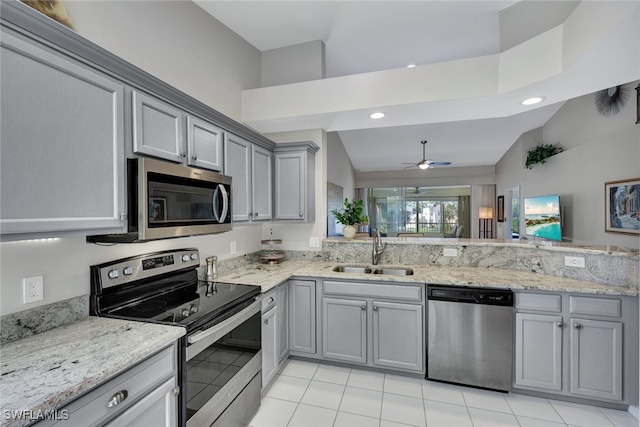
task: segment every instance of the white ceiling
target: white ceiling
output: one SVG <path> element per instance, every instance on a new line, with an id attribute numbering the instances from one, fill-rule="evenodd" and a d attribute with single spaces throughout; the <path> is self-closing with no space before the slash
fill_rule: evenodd
<path id="1" fill-rule="evenodd" d="M 322 39 L 325 45 L 327 78 L 358 75 L 384 70 L 403 68 L 410 64 L 422 65 L 498 54 L 565 21 L 579 2 L 542 1 L 536 8 L 516 8 L 513 0 L 438 1 L 434 0 L 392 1 L 270 1 L 232 1 L 192 0 L 197 4 L 261 51 Z M 559 109 L 568 97 L 552 97 L 548 102 L 524 112 L 516 102 L 511 113 L 487 111 L 486 117 L 466 120 L 455 114 L 445 115 L 436 122 L 415 120 L 416 109 L 410 104 L 401 106 L 407 117 L 414 113 L 411 122 L 384 120 L 365 125 L 361 120 L 350 120 L 349 111 L 331 119 L 335 127 L 319 121 L 317 127 L 338 131 L 356 171 L 395 170 L 404 168 L 403 162 L 418 162 L 422 157 L 421 140 L 428 139 L 427 158 L 439 161 L 451 161 L 453 167 L 494 165 L 522 133 L 541 126 Z M 247 124 L 263 132 L 292 130 L 296 126 L 303 130 L 310 123 L 303 117 L 288 117 L 287 121 L 272 120 Z M 566 79 L 550 78 L 544 82 L 537 82 L 535 87 L 548 93 L 559 93 L 560 85 L 566 85 Z M 584 61 L 583 69 L 572 67 L 571 79 L 589 78 L 589 61 Z M 625 83 L 613 75 L 605 82 Z M 573 91 L 571 97 L 585 94 Z"/>

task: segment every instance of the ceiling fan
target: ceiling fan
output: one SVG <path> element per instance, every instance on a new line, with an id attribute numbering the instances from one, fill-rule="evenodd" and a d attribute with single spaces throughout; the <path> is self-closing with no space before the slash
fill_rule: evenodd
<path id="1" fill-rule="evenodd" d="M 423 146 L 423 157 L 421 161 L 417 163 L 401 163 L 404 164 L 408 164 L 413 165 L 406 168 L 407 169 L 416 166 L 421 169 L 427 169 L 432 168 L 435 166 L 443 166 L 450 165 L 452 162 L 444 161 L 439 161 L 427 160 L 425 152 L 426 148 L 427 140 L 424 140 L 420 142 Z"/>

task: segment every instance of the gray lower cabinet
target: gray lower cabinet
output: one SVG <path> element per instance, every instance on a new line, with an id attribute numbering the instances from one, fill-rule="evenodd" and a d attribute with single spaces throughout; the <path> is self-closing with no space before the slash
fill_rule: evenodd
<path id="1" fill-rule="evenodd" d="M 59 427 L 92 426 L 102 425 L 111 426 L 147 426 L 174 427 L 178 425 L 178 401 L 176 345 L 172 345 L 104 383 L 61 409 L 57 409 L 60 415 L 64 409 L 69 418 L 62 420 L 46 420 L 36 423 L 38 427 L 53 426 Z"/>
<path id="2" fill-rule="evenodd" d="M 276 292 L 279 310 L 278 328 L 277 333 L 278 337 L 277 344 L 277 359 L 280 364 L 286 358 L 289 352 L 289 295 L 288 291 L 289 287 L 286 283 L 277 287 Z"/>
<path id="3" fill-rule="evenodd" d="M 638 299 L 631 297 L 614 297 L 525 292 L 516 292 L 515 365 L 514 387 L 577 397 L 635 404 L 638 398 Z"/>
<path id="4" fill-rule="evenodd" d="M 133 90 L 131 95 L 133 107 L 133 153 L 157 157 L 191 166 L 217 171 L 222 171 L 222 153 L 224 133 L 222 129 L 200 118 L 190 115 L 173 105 L 137 90 Z M 186 141 L 184 129 L 186 119 Z"/>
<path id="5" fill-rule="evenodd" d="M 277 144 L 274 150 L 275 162 L 275 220 L 291 220 L 309 222 L 315 220 L 315 154 L 319 148 L 311 142 L 304 142 L 300 143 L 283 143 Z"/>
<path id="6" fill-rule="evenodd" d="M 362 364 L 367 363 L 367 301 L 363 300 L 340 299 L 323 297 L 322 302 L 322 354 L 323 358 Z"/>
<path id="7" fill-rule="evenodd" d="M 570 330 L 570 393 L 578 395 L 613 400 L 622 400 L 623 390 L 622 384 L 623 380 L 623 362 L 622 323 L 618 322 L 590 320 L 571 317 L 569 326 Z"/>
<path id="8" fill-rule="evenodd" d="M 316 354 L 316 282 L 312 280 L 288 280 L 289 302 L 289 348 L 291 353 L 310 354 Z"/>
<path id="9" fill-rule="evenodd" d="M 277 373 L 278 363 L 278 306 L 275 305 L 262 315 L 262 384 L 264 389 L 271 382 Z"/>
<path id="10" fill-rule="evenodd" d="M 562 389 L 562 331 L 563 323 L 562 316 L 546 315 L 523 313 L 517 313 L 515 329 L 515 384 L 549 390 L 558 391 Z"/>
<path id="11" fill-rule="evenodd" d="M 273 155 L 270 151 L 234 135 L 227 133 L 224 139 L 224 174 L 233 177 L 233 222 L 262 221 L 272 220 L 272 205 Z"/>
<path id="12" fill-rule="evenodd" d="M 322 357 L 325 359 L 414 372 L 424 372 L 424 326 L 423 285 L 388 283 L 381 284 L 331 281 L 325 280 L 323 284 L 322 311 L 320 316 L 322 320 Z"/>
<path id="13" fill-rule="evenodd" d="M 0 194 L 0 227 L 3 236 L 34 233 L 73 232 L 121 231 L 125 227 L 124 157 L 124 88 L 122 84 L 66 55 L 3 27 L 1 37 L 0 68 L 0 124 L 0 180 L 2 187 Z"/>

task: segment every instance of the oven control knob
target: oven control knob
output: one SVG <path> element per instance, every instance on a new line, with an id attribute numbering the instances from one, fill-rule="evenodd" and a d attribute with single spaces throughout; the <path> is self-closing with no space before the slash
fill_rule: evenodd
<path id="1" fill-rule="evenodd" d="M 115 279 L 119 277 L 119 275 L 118 270 L 114 269 L 108 272 L 108 277 L 111 279 Z"/>
<path id="2" fill-rule="evenodd" d="M 190 306 L 190 310 L 192 313 L 196 313 L 198 310 L 198 306 L 196 305 L 192 305 Z"/>
<path id="3" fill-rule="evenodd" d="M 198 259 L 198 255 L 197 253 L 193 253 L 190 255 L 190 259 L 192 260 L 196 260 Z"/>
<path id="4" fill-rule="evenodd" d="M 130 266 L 125 266 L 123 270 L 123 274 L 126 276 L 132 275 L 133 273 L 133 268 Z"/>
<path id="5" fill-rule="evenodd" d="M 188 308 L 184 308 L 181 312 L 181 315 L 185 317 L 189 316 L 190 314 L 190 310 Z"/>
<path id="6" fill-rule="evenodd" d="M 188 254 L 184 254 L 186 255 L 183 255 L 181 259 L 182 259 L 183 262 L 188 262 L 190 260 L 190 256 Z"/>

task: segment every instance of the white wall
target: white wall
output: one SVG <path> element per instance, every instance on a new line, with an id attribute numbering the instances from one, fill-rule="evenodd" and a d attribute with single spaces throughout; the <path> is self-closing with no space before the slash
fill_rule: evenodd
<path id="1" fill-rule="evenodd" d="M 605 232 L 604 182 L 640 177 L 640 125 L 635 124 L 636 119 L 635 90 L 631 90 L 632 97 L 621 112 L 611 117 L 604 117 L 597 113 L 593 94 L 570 100 L 541 128 L 522 135 L 496 165 L 498 195 L 505 194 L 505 188 L 520 186 L 520 198 L 559 193 L 564 210 L 564 236 L 577 244 L 616 245 L 638 249 L 640 239 L 636 236 Z M 542 142 L 560 144 L 565 151 L 552 157 L 543 165 L 536 165 L 530 170 L 523 168 L 527 150 Z M 635 89 L 637 81 L 630 86 Z M 503 224 L 498 224 L 502 231 Z"/>
<path id="2" fill-rule="evenodd" d="M 329 132 L 327 135 L 327 181 L 343 187 L 343 198 L 353 199 L 355 195 L 355 172 L 352 164 L 338 133 L 336 132 Z"/>
<path id="3" fill-rule="evenodd" d="M 283 47 L 262 52 L 262 87 L 307 81 L 318 80 L 325 78 L 325 48 L 324 43 L 320 40 Z"/>
<path id="4" fill-rule="evenodd" d="M 190 1 L 83 1 L 65 0 L 67 11 L 79 34 L 234 119 L 240 120 L 241 90 L 260 86 L 260 52 L 198 7 Z M 89 265 L 156 250 L 189 247 L 198 247 L 202 256 L 215 255 L 222 259 L 261 250 L 262 224 L 254 225 L 235 225 L 233 230 L 223 234 L 136 244 L 103 247 L 85 243 L 84 238 L 76 237 L 43 242 L 13 242 L 0 244 L 0 314 L 5 315 L 78 296 L 89 294 Z M 22 305 L 22 278 L 44 274 L 44 301 Z M 236 241 L 237 253 L 232 256 L 230 249 L 230 241 Z"/>
<path id="5" fill-rule="evenodd" d="M 226 115 L 239 121 L 241 117 L 241 90 L 261 87 L 261 53 L 242 38 L 190 1 L 151 1 L 65 0 L 66 9 L 78 33 L 95 43 Z"/>

